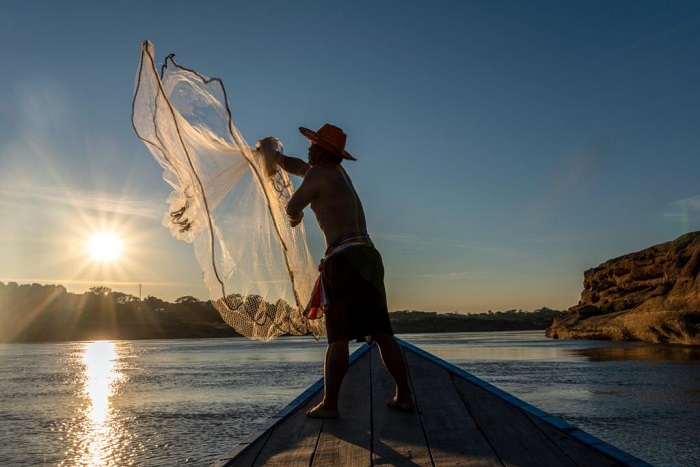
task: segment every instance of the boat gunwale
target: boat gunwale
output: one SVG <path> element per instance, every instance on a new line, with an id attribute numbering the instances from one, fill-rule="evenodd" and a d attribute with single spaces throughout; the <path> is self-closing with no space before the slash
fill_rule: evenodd
<path id="1" fill-rule="evenodd" d="M 226 453 L 214 462 L 210 467 L 224 467 L 235 461 L 238 458 L 243 456 L 255 443 L 259 439 L 272 430 L 288 418 L 311 398 L 323 389 L 324 382 L 324 378 L 322 377 L 311 385 L 288 404 L 275 414 L 270 417 L 259 427 L 242 440 L 230 451 Z M 371 349 L 374 344 L 362 345 L 349 356 L 349 365 L 351 365 Z"/>
<path id="2" fill-rule="evenodd" d="M 654 467 L 646 462 L 582 430 L 555 416 L 548 413 L 473 375 L 465 370 L 434 355 L 412 344 L 397 338 L 403 347 L 444 368 L 452 374 L 470 382 L 510 404 L 530 414 L 555 429 L 561 431 L 587 446 L 625 465 L 636 467 Z"/>
<path id="3" fill-rule="evenodd" d="M 401 339 L 396 338 L 399 344 L 404 348 L 447 370 L 450 374 L 473 384 L 511 405 L 523 411 L 536 418 L 545 424 L 571 437 L 593 450 L 597 451 L 623 465 L 634 467 L 652 467 L 650 464 L 576 427 L 561 419 L 542 410 L 475 376 L 463 369 Z M 252 448 L 256 441 L 268 433 L 288 418 L 311 398 L 323 389 L 324 381 L 323 376 L 239 443 L 231 450 L 214 462 L 210 467 L 224 467 L 230 465 L 245 454 Z M 349 356 L 349 366 L 370 351 L 376 345 L 373 343 L 368 345 L 362 345 Z"/>

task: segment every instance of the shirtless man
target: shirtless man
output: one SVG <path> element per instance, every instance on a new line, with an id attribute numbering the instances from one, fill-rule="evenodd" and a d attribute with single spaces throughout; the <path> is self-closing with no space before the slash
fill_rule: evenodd
<path id="1" fill-rule="evenodd" d="M 305 178 L 287 205 L 287 213 L 293 227 L 301 223 L 305 206 L 310 205 L 326 240 L 327 250 L 320 269 L 329 304 L 326 313 L 326 327 L 328 339 L 324 369 L 324 397 L 321 403 L 306 412 L 307 416 L 314 418 L 338 418 L 338 396 L 342 381 L 348 369 L 349 341 L 353 339 L 360 341 L 370 339 L 377 343 L 385 366 L 395 382 L 395 395 L 388 403 L 389 407 L 408 412 L 414 409 L 403 353 L 393 334 L 389 320 L 383 279 L 384 271 L 381 257 L 369 239 L 363 208 L 347 174 L 341 166 L 342 159 L 357 160 L 345 151 L 346 135 L 340 128 L 327 124 L 316 132 L 300 127 L 300 132 L 312 143 L 308 152 L 308 162 L 277 153 L 277 164 L 286 171 Z"/>

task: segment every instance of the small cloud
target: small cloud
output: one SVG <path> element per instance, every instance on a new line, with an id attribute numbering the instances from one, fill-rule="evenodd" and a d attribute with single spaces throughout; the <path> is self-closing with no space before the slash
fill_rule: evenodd
<path id="1" fill-rule="evenodd" d="M 700 219 L 700 194 L 675 201 L 669 204 L 667 209 L 661 215 L 671 221 L 676 227 L 680 233 L 685 233 L 697 229 L 697 224 Z"/>
<path id="2" fill-rule="evenodd" d="M 690 197 L 681 199 L 670 203 L 669 205 L 669 209 L 663 213 L 663 216 L 677 218 L 687 218 L 690 212 L 700 212 L 700 195 Z"/>
<path id="3" fill-rule="evenodd" d="M 430 273 L 422 273 L 414 274 L 413 276 L 418 278 L 433 279 L 441 279 L 445 280 L 452 279 L 459 279 L 468 277 L 483 276 L 488 275 L 487 271 L 469 270 L 464 270 L 462 271 L 454 271 L 452 272 L 446 271 Z"/>
<path id="4" fill-rule="evenodd" d="M 133 198 L 123 195 L 87 192 L 74 189 L 55 187 L 26 188 L 22 187 L 5 187 L 0 189 L 0 198 L 3 205 L 25 205 L 29 204 L 47 206 L 67 206 L 82 210 L 89 210 L 129 216 L 136 216 L 160 220 L 167 208 L 165 203 Z"/>
<path id="5" fill-rule="evenodd" d="M 386 248 L 405 252 L 416 251 L 430 251 L 437 256 L 452 255 L 457 251 L 468 250 L 473 252 L 494 254 L 500 256 L 521 258 L 531 256 L 520 250 L 500 245 L 469 243 L 453 239 L 434 237 L 428 238 L 409 235 L 377 233 L 373 233 L 372 237 L 383 242 Z"/>
<path id="6" fill-rule="evenodd" d="M 631 43 L 621 48 L 621 50 L 627 53 L 632 49 L 643 47 L 648 47 L 650 43 L 653 43 L 662 40 L 671 38 L 681 32 L 695 30 L 700 22 L 700 15 L 696 15 L 684 19 L 676 23 L 653 32 L 635 40 Z"/>

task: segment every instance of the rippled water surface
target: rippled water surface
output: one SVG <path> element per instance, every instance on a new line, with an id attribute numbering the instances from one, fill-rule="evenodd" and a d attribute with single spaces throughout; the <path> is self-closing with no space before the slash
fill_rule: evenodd
<path id="1" fill-rule="evenodd" d="M 177 464 L 208 465 L 322 376 L 321 364 L 326 344 L 307 338 L 282 338 L 266 344 L 242 339 L 119 341 L 0 345 L 0 465 L 105 465 L 167 466 Z M 700 349 L 623 343 L 547 340 L 538 332 L 474 333 L 401 336 L 406 340 L 575 425 L 596 436 L 655 465 L 700 465 L 700 449 L 696 438 L 700 427 Z"/>

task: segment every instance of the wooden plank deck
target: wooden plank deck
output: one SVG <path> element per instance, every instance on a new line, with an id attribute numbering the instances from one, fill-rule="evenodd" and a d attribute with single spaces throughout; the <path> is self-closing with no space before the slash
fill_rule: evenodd
<path id="1" fill-rule="evenodd" d="M 230 452 L 220 458 L 212 467 L 267 466 L 468 466 L 648 466 L 648 464 L 514 397 L 460 369 L 404 341 L 399 341 L 405 353 L 417 409 L 409 415 L 387 408 L 386 403 L 393 394 L 393 383 L 383 366 L 376 346 L 363 346 L 351 355 L 351 365 L 341 390 L 339 405 L 342 417 L 338 420 L 320 420 L 307 418 L 304 411 L 321 401 L 323 384 L 320 380 Z"/>

